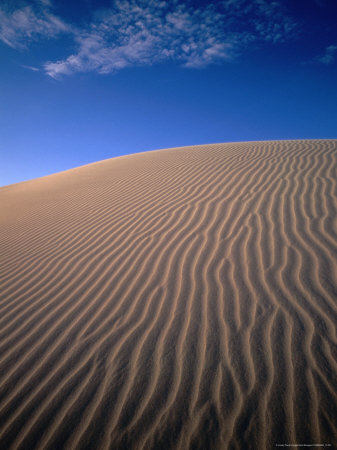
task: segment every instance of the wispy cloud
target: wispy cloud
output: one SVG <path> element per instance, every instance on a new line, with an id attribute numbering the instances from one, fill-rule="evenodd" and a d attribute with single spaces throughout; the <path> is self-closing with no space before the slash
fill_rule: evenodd
<path id="1" fill-rule="evenodd" d="M 232 40 L 225 33 L 218 17 L 212 15 L 211 7 L 200 10 L 192 10 L 183 5 L 179 5 L 174 9 L 169 8 L 168 3 L 164 2 L 157 4 L 123 1 L 119 1 L 113 10 L 106 12 L 105 17 L 99 22 L 93 23 L 86 32 L 79 33 L 75 38 L 78 45 L 78 51 L 64 60 L 56 62 L 50 62 L 45 65 L 46 72 L 53 77 L 74 72 L 95 71 L 102 74 L 112 72 L 128 66 L 137 65 L 150 65 L 166 60 L 175 60 L 188 67 L 204 66 L 210 63 L 230 58 L 233 45 Z"/>
<path id="2" fill-rule="evenodd" d="M 31 66 L 22 64 L 21 66 L 26 69 L 36 72 L 40 71 L 40 69 L 34 66 Z"/>
<path id="3" fill-rule="evenodd" d="M 10 15 L 0 11 L 0 39 L 14 47 L 19 45 L 23 39 L 54 37 L 63 32 L 73 32 L 75 52 L 58 61 L 47 61 L 43 66 L 46 73 L 54 78 L 79 72 L 94 71 L 101 74 L 111 73 L 126 67 L 138 65 L 150 65 L 165 61 L 173 61 L 185 67 L 201 67 L 231 59 L 253 42 L 280 42 L 294 35 L 296 29 L 294 21 L 287 15 L 279 1 L 255 0 L 219 0 L 205 6 L 193 7 L 190 1 L 183 2 L 163 0 L 114 0 L 110 8 L 96 12 L 95 19 L 84 28 L 71 28 L 60 19 L 50 13 L 50 0 L 38 0 L 41 7 L 38 13 L 28 6 L 14 12 Z"/>
<path id="4" fill-rule="evenodd" d="M 332 64 L 337 58 L 337 45 L 329 45 L 325 50 L 324 54 L 316 58 L 317 61 L 323 64 L 328 65 Z"/>
<path id="5" fill-rule="evenodd" d="M 48 8 L 49 4 L 48 0 L 42 0 L 33 2 L 33 6 L 26 6 L 10 12 L 0 8 L 0 40 L 13 48 L 24 48 L 33 40 L 44 38 L 52 38 L 62 33 L 70 31 L 70 27 L 59 18 L 49 12 Z"/>
<path id="6" fill-rule="evenodd" d="M 283 2 L 276 0 L 224 0 L 222 4 L 225 10 L 224 18 L 224 22 L 230 23 L 233 29 L 238 28 L 243 38 L 248 41 L 264 41 L 273 43 L 282 42 L 297 35 L 299 31 L 299 27 L 295 20 L 288 14 Z"/>

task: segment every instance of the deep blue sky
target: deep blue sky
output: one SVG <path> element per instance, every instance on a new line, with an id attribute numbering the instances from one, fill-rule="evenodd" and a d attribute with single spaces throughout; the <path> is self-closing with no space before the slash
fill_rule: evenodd
<path id="1" fill-rule="evenodd" d="M 162 148 L 209 143 L 274 139 L 337 138 L 337 0 L 224 0 L 212 2 L 185 1 L 105 0 L 0 0 L 0 185 L 14 183 L 119 155 Z"/>

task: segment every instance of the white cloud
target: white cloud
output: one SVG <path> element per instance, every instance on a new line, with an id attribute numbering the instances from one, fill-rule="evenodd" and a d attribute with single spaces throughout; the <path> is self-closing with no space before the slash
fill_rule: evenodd
<path id="1" fill-rule="evenodd" d="M 326 65 L 328 65 L 332 63 L 336 60 L 337 56 L 337 45 L 329 45 L 325 50 L 324 54 L 318 57 L 317 60 L 317 61 Z"/>
<path id="2" fill-rule="evenodd" d="M 44 37 L 51 38 L 57 36 L 58 34 L 70 31 L 70 27 L 59 18 L 49 12 L 45 7 L 49 4 L 48 0 L 40 0 L 43 8 L 38 8 L 38 2 L 34 6 L 27 6 L 17 9 L 10 13 L 0 8 L 0 40 L 1 40 L 12 48 L 25 48 L 29 42 Z"/>
<path id="3" fill-rule="evenodd" d="M 27 65 L 23 65 L 23 63 L 21 66 L 26 69 L 37 72 L 41 70 L 40 69 L 36 67 Z"/>
<path id="4" fill-rule="evenodd" d="M 211 18 L 211 9 L 206 7 L 203 11 L 190 9 L 186 6 L 180 5 L 174 9 L 170 8 L 168 3 L 162 2 L 158 5 L 153 2 L 120 1 L 115 3 L 115 8 L 107 13 L 101 21 L 93 23 L 85 33 L 79 33 L 76 38 L 78 45 L 78 51 L 65 59 L 57 62 L 49 62 L 44 65 L 47 74 L 55 78 L 62 74 L 67 74 L 76 72 L 93 71 L 100 73 L 109 73 L 133 65 L 149 65 L 166 60 L 174 60 L 188 67 L 204 66 L 230 57 L 231 51 L 231 42 L 222 29 L 221 22 L 215 17 Z"/>
<path id="5" fill-rule="evenodd" d="M 61 33 L 68 32 L 73 33 L 76 52 L 58 61 L 47 61 L 43 66 L 46 73 L 54 78 L 75 73 L 92 71 L 102 74 L 111 73 L 126 67 L 138 65 L 150 65 L 170 60 L 186 67 L 201 67 L 231 59 L 252 42 L 267 41 L 274 43 L 287 39 L 293 32 L 295 27 L 293 22 L 284 12 L 279 1 L 255 0 L 219 0 L 194 9 L 189 0 L 184 2 L 147 0 L 114 0 L 110 9 L 96 11 L 94 20 L 83 29 L 72 28 L 50 12 L 51 0 L 34 0 L 40 5 L 38 13 L 29 6 L 7 14 L 0 10 L 0 38 L 10 46 L 17 47 L 24 41 L 45 37 L 55 37 Z"/>

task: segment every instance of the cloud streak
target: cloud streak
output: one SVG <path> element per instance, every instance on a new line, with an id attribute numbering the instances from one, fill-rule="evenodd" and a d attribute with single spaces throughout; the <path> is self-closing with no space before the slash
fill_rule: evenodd
<path id="1" fill-rule="evenodd" d="M 42 65 L 48 75 L 55 78 L 80 72 L 112 73 L 129 66 L 151 65 L 167 61 L 171 61 L 185 67 L 201 67 L 222 62 L 233 58 L 253 43 L 265 42 L 278 43 L 294 35 L 296 27 L 294 22 L 283 9 L 279 1 L 255 0 L 224 0 L 196 8 L 189 2 L 144 0 L 115 0 L 110 8 L 96 12 L 96 18 L 84 28 L 71 27 L 50 12 L 50 2 L 39 0 L 40 9 L 38 13 L 28 6 L 18 10 L 9 15 L 0 10 L 0 39 L 12 47 L 19 47 L 23 40 L 57 37 L 62 33 L 72 33 L 76 51 L 62 59 L 57 61 L 48 61 Z"/>
<path id="2" fill-rule="evenodd" d="M 45 2 L 41 3 L 42 7 L 38 8 L 38 3 L 33 6 L 28 6 L 15 10 L 10 13 L 0 8 L 0 39 L 9 46 L 13 48 L 25 48 L 31 41 L 38 40 L 42 38 L 53 38 L 62 33 L 71 32 L 71 27 L 65 23 L 59 18 L 49 12 Z"/>
<path id="3" fill-rule="evenodd" d="M 329 45 L 325 50 L 324 54 L 322 55 L 317 58 L 317 61 L 323 64 L 328 65 L 332 64 L 336 59 L 337 55 L 337 45 Z"/>

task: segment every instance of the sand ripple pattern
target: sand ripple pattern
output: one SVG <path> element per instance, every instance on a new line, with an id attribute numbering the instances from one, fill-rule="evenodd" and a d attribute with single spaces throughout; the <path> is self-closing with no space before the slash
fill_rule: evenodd
<path id="1" fill-rule="evenodd" d="M 0 189 L 0 449 L 272 449 L 278 444 L 330 444 L 337 447 L 337 169 L 337 140 L 314 140 L 310 141 L 276 141 L 209 145 L 164 150 L 111 159 L 51 176 Z"/>

